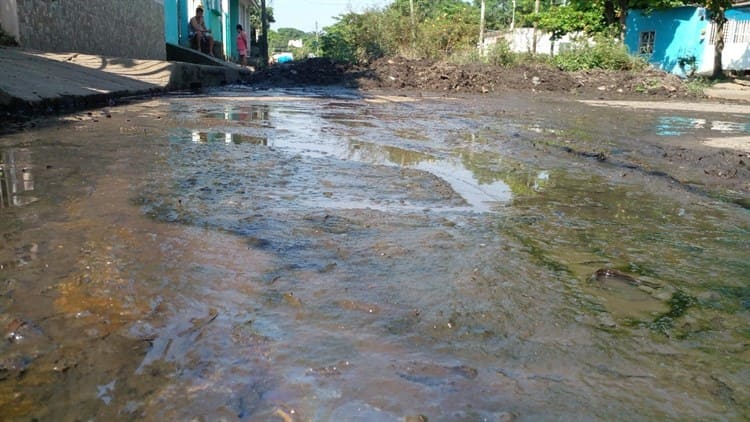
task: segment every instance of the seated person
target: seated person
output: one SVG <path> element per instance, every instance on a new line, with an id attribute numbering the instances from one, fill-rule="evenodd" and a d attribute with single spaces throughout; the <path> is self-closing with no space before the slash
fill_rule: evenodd
<path id="1" fill-rule="evenodd" d="M 208 54 L 213 56 L 213 39 L 210 33 L 211 31 L 206 28 L 203 15 L 204 11 L 201 5 L 196 8 L 196 15 L 190 19 L 190 36 L 191 38 L 195 37 L 194 41 L 196 42 L 199 50 L 201 50 L 201 43 L 206 42 L 208 43 Z"/>

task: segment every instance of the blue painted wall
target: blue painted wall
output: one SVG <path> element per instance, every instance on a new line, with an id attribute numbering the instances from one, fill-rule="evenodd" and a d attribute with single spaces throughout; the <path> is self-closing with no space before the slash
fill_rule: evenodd
<path id="1" fill-rule="evenodd" d="M 651 63 L 665 71 L 684 76 L 685 74 L 678 64 L 679 58 L 692 56 L 696 57 L 696 67 L 700 67 L 705 46 L 708 41 L 708 32 L 709 20 L 706 15 L 705 9 L 694 7 L 681 7 L 670 9 L 654 10 L 649 13 L 638 10 L 632 10 L 628 13 L 625 43 L 632 54 L 638 54 L 641 32 L 655 31 L 654 51 L 647 59 Z"/>
<path id="2" fill-rule="evenodd" d="M 167 43 L 177 44 L 185 46 L 189 46 L 189 41 L 187 37 L 188 31 L 188 23 L 190 18 L 188 15 L 188 6 L 186 0 L 164 0 L 165 32 L 165 39 Z"/>
<path id="3" fill-rule="evenodd" d="M 743 7 L 727 10 L 725 14 L 726 18 L 729 19 L 741 21 L 745 21 L 750 20 L 750 6 L 745 6 L 747 7 Z"/>
<path id="4" fill-rule="evenodd" d="M 179 40 L 178 19 L 178 15 L 177 0 L 164 0 L 165 40 L 167 43 L 178 44 Z"/>

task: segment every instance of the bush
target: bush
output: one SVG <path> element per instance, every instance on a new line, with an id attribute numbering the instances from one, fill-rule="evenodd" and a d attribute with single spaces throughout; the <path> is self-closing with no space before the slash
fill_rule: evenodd
<path id="1" fill-rule="evenodd" d="M 418 25 L 415 49 L 418 55 L 423 58 L 438 59 L 449 57 L 455 52 L 468 48 L 475 48 L 477 41 L 476 20 L 472 10 L 467 6 L 451 15 L 443 14 L 425 20 Z"/>
<path id="2" fill-rule="evenodd" d="M 466 48 L 460 49 L 454 52 L 448 57 L 448 61 L 455 64 L 462 65 L 478 63 L 483 63 L 484 59 L 476 47 L 468 47 Z"/>
<path id="3" fill-rule="evenodd" d="M 617 70 L 641 70 L 647 67 L 646 61 L 641 58 L 630 55 L 624 45 L 614 39 L 597 39 L 591 46 L 587 41 L 580 42 L 573 48 L 560 54 L 553 59 L 553 64 L 560 69 L 566 71 L 576 71 L 594 69 Z"/>
<path id="4" fill-rule="evenodd" d="M 490 47 L 487 53 L 487 59 L 488 63 L 499 66 L 511 66 L 519 61 L 519 55 L 511 50 L 510 46 L 507 41 L 503 39 L 504 40 L 498 40 L 497 44 Z"/>

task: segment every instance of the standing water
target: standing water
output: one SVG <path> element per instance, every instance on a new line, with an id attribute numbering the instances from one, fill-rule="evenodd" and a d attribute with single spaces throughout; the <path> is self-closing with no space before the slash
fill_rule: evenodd
<path id="1" fill-rule="evenodd" d="M 0 138 L 0 327 L 5 340 L 0 345 L 0 411 L 3 419 L 77 420 L 81 418 L 171 420 L 441 420 L 742 419 L 750 415 L 750 214 L 747 209 L 653 171 L 611 164 L 585 154 L 568 154 L 556 145 L 566 136 L 608 147 L 613 155 L 625 157 L 675 137 L 748 132 L 747 115 L 726 113 L 705 117 L 671 111 L 632 113 L 568 101 L 509 97 L 481 104 L 472 99 L 361 96 L 349 90 L 251 91 L 236 87 L 207 96 L 172 97 L 62 118 Z"/>

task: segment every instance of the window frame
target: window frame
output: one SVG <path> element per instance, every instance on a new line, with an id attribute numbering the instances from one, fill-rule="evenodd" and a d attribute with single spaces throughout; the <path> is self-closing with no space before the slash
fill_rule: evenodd
<path id="1" fill-rule="evenodd" d="M 641 31 L 639 35 L 639 41 L 638 48 L 639 54 L 644 55 L 650 55 L 654 53 L 655 39 L 655 30 L 649 31 Z"/>

